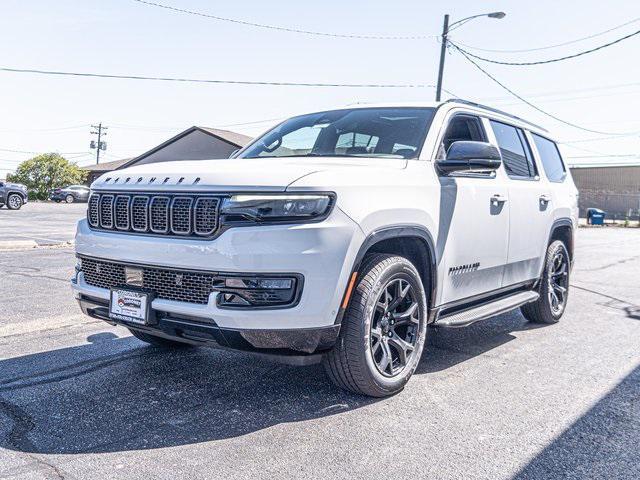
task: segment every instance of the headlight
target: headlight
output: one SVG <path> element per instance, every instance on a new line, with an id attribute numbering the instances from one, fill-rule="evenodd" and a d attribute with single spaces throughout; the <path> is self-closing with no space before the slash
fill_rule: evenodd
<path id="1" fill-rule="evenodd" d="M 223 201 L 220 211 L 222 222 L 227 224 L 238 223 L 282 223 L 311 221 L 324 218 L 330 211 L 334 203 L 334 196 L 327 194 L 267 195 L 269 194 L 249 195 L 242 195 L 231 196 Z"/>

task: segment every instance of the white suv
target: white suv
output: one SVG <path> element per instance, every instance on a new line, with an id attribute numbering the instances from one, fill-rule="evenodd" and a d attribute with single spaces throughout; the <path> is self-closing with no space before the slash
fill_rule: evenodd
<path id="1" fill-rule="evenodd" d="M 508 114 L 462 100 L 433 104 L 353 107 L 298 116 L 283 122 L 228 159 L 147 164 L 107 173 L 93 183 L 87 217 L 79 222 L 76 239 L 78 261 L 72 286 L 85 314 L 127 327 L 139 339 L 160 346 L 206 345 L 250 351 L 295 364 L 323 363 L 330 378 L 343 389 L 372 396 L 385 396 L 401 390 L 417 367 L 426 340 L 427 326 L 458 327 L 519 307 L 530 322 L 558 322 L 566 307 L 577 217 L 577 190 L 556 146 L 544 129 Z"/>

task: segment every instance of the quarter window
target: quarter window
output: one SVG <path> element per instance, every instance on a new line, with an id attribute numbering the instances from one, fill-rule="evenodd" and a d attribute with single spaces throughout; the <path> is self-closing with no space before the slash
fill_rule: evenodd
<path id="1" fill-rule="evenodd" d="M 495 135 L 502 158 L 505 169 L 510 177 L 523 178 L 534 178 L 537 174 L 530 149 L 526 139 L 524 133 L 521 129 L 496 121 L 490 120 L 491 125 Z"/>
<path id="2" fill-rule="evenodd" d="M 535 134 L 532 134 L 535 145 L 543 165 L 547 178 L 553 182 L 562 182 L 566 176 L 566 171 L 560 154 L 556 144 L 550 140 Z"/>

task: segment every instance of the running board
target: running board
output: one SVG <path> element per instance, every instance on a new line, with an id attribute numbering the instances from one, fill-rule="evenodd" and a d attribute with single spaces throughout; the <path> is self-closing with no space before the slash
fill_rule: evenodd
<path id="1" fill-rule="evenodd" d="M 462 311 L 439 317 L 433 326 L 444 327 L 464 327 L 472 324 L 480 320 L 482 320 L 507 312 L 525 304 L 535 301 L 539 298 L 539 293 L 532 291 L 524 291 L 505 297 L 496 300 L 489 303 L 478 306 Z"/>

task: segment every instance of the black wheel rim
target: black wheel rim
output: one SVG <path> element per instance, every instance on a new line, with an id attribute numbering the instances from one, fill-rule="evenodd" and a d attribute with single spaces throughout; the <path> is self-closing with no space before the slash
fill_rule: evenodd
<path id="1" fill-rule="evenodd" d="M 568 289 L 568 263 L 566 254 L 563 250 L 559 250 L 554 255 L 552 259 L 551 267 L 548 272 L 548 299 L 551 310 L 554 315 L 561 314 L 565 307 Z"/>
<path id="2" fill-rule="evenodd" d="M 380 373 L 388 377 L 393 377 L 401 373 L 412 361 L 418 338 L 421 312 L 415 290 L 407 280 L 401 278 L 397 278 L 388 282 L 377 300 L 370 328 L 370 349 L 373 360 Z"/>

